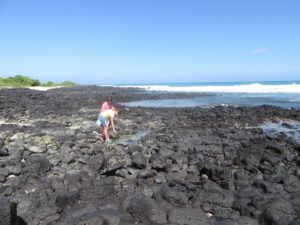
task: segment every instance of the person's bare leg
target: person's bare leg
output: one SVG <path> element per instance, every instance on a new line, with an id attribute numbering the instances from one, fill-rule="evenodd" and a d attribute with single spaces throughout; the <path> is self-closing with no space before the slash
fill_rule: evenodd
<path id="1" fill-rule="evenodd" d="M 101 136 L 103 140 L 104 142 L 106 138 L 104 132 L 104 128 L 102 127 L 100 127 L 100 130 Z"/>
<path id="2" fill-rule="evenodd" d="M 109 126 L 105 126 L 103 129 L 104 134 L 105 138 L 105 141 L 109 141 L 108 127 Z"/>

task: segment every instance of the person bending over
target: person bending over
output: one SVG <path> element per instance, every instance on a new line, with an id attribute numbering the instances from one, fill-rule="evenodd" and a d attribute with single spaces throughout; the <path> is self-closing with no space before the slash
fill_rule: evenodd
<path id="1" fill-rule="evenodd" d="M 120 113 L 116 110 L 112 109 L 108 109 L 101 112 L 98 118 L 98 119 L 100 122 L 100 129 L 102 137 L 104 140 L 104 142 L 111 142 L 110 138 L 109 137 L 109 126 L 107 125 L 111 124 L 112 128 L 114 133 L 116 133 L 116 131 L 114 121 L 114 117 L 118 115 Z"/>

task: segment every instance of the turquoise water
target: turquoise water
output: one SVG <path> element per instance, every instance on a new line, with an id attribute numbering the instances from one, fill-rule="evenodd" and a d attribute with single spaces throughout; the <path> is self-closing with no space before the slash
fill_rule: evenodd
<path id="1" fill-rule="evenodd" d="M 282 85 L 296 84 L 300 84 L 300 80 L 296 81 L 259 81 L 239 82 L 202 82 L 182 83 L 140 83 L 116 84 L 113 85 L 117 86 L 121 86 L 119 87 L 126 86 L 165 86 L 167 85 L 173 87 L 181 87 L 200 86 L 223 86 L 242 85 L 256 84 L 269 85 Z"/>
<path id="2" fill-rule="evenodd" d="M 277 106 L 285 108 L 300 108 L 300 95 L 284 94 L 247 94 L 225 93 L 218 93 L 211 96 L 205 96 L 193 98 L 175 99 L 149 100 L 125 103 L 125 105 L 130 106 L 153 107 L 194 107 L 198 106 L 203 107 L 209 107 L 221 105 L 230 106 L 249 106 L 270 105 Z"/>
<path id="3" fill-rule="evenodd" d="M 174 92 L 187 92 L 208 93 L 209 95 L 194 98 L 178 99 L 150 100 L 135 102 L 125 103 L 125 105 L 130 106 L 155 107 L 193 107 L 197 106 L 204 107 L 208 107 L 220 105 L 243 106 L 273 105 L 285 108 L 300 108 L 300 81 L 267 81 L 263 82 L 240 82 L 196 83 L 184 83 L 156 84 L 120 85 L 120 87 L 136 87 L 144 89 L 146 94 L 148 91 L 149 93 Z"/>

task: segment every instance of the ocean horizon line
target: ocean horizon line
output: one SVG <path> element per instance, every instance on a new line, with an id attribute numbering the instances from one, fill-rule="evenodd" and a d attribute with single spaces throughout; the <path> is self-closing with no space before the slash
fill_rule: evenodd
<path id="1" fill-rule="evenodd" d="M 263 84 L 291 84 L 295 83 L 296 84 L 300 84 L 300 80 L 265 80 L 257 81 L 259 80 L 254 80 L 252 81 L 202 81 L 204 82 L 200 81 L 190 82 L 192 81 L 184 82 L 177 82 L 179 81 L 173 82 L 131 82 L 113 83 L 99 84 L 102 86 L 134 86 L 139 85 L 143 86 L 148 85 L 191 85 L 197 85 L 220 84 L 224 84 L 224 85 L 228 84 L 232 85 L 233 84 L 252 84 L 256 83 Z"/>

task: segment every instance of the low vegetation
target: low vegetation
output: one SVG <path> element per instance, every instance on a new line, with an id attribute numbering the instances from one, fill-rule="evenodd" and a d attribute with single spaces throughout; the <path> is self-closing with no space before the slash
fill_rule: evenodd
<path id="1" fill-rule="evenodd" d="M 51 81 L 49 81 L 47 82 L 42 84 L 41 86 L 48 87 L 63 86 L 74 86 L 77 84 L 71 81 L 64 81 L 60 83 L 55 83 Z"/>
<path id="2" fill-rule="evenodd" d="M 30 78 L 26 76 L 21 75 L 17 75 L 13 77 L 4 78 L 0 77 L 0 88 L 11 87 L 27 87 L 42 86 L 46 87 L 65 86 L 74 86 L 77 84 L 71 81 L 65 81 L 61 83 L 55 83 L 51 81 L 49 81 L 45 83 L 40 82 L 39 80 Z"/>

